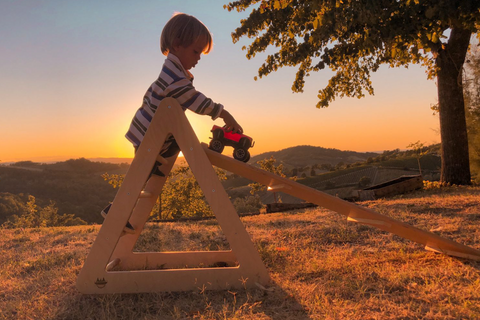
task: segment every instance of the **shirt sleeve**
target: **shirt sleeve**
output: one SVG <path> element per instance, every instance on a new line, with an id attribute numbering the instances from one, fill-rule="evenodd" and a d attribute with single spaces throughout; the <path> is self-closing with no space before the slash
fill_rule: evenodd
<path id="1" fill-rule="evenodd" d="M 205 115 L 209 115 L 214 120 L 218 118 L 224 108 L 222 104 L 214 102 L 203 94 L 195 89 L 191 81 L 185 78 L 183 78 L 172 83 L 168 86 L 164 92 L 165 97 L 171 97 L 175 98 L 184 109 L 189 109 L 194 112 L 198 114 Z"/>

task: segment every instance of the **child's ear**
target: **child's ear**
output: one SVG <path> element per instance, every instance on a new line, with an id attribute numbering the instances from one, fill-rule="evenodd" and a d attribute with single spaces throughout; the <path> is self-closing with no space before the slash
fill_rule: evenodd
<path id="1" fill-rule="evenodd" d="M 177 50 L 180 46 L 180 40 L 179 38 L 175 38 L 173 41 L 172 46 L 174 50 Z"/>

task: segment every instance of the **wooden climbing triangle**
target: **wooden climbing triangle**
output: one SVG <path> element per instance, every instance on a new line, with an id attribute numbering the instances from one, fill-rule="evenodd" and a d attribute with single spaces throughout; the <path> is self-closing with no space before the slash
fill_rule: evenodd
<path id="1" fill-rule="evenodd" d="M 159 106 L 153 119 L 117 194 L 80 273 L 77 280 L 77 288 L 82 293 L 128 293 L 143 292 L 184 291 L 202 288 L 215 290 L 248 287 L 267 284 L 270 278 L 262 261 L 229 198 L 197 138 L 181 107 L 174 98 L 165 98 Z M 134 246 L 141 233 L 159 194 L 176 159 L 176 155 L 165 159 L 157 156 L 168 134 L 173 135 L 201 188 L 232 250 L 192 252 L 134 252 Z M 156 160 L 162 162 L 161 170 L 165 177 L 149 175 Z M 128 221 L 133 226 L 134 232 L 125 227 Z"/>

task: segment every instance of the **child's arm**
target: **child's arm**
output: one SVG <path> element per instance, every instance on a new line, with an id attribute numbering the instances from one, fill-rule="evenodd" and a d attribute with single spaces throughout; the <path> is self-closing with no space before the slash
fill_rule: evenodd
<path id="1" fill-rule="evenodd" d="M 219 117 L 223 119 L 226 125 L 226 129 L 227 131 L 231 131 L 234 133 L 243 133 L 243 129 L 229 112 L 224 109 L 223 109 L 220 114 Z"/>

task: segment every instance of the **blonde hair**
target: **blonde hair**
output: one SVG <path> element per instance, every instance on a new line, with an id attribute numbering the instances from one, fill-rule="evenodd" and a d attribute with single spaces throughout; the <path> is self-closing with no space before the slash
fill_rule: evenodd
<path id="1" fill-rule="evenodd" d="M 160 47 L 163 54 L 167 55 L 170 50 L 175 46 L 180 45 L 184 47 L 187 47 L 191 45 L 200 38 L 205 38 L 205 47 L 204 54 L 208 54 L 211 50 L 213 46 L 213 39 L 207 27 L 200 21 L 196 18 L 190 15 L 182 13 L 175 13 L 167 23 L 163 29 L 160 40 Z"/>

